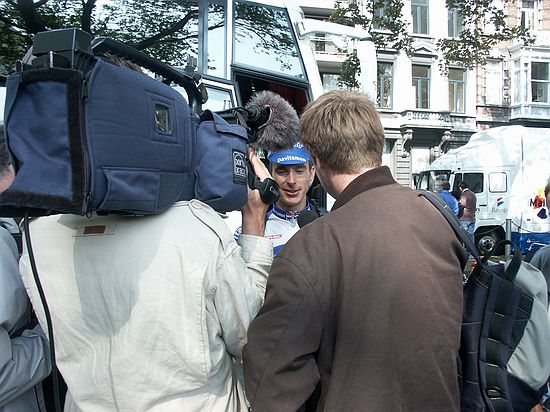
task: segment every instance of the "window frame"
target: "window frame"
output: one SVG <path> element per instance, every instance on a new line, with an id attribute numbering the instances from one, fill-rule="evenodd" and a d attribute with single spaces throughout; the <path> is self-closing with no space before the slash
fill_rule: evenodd
<path id="1" fill-rule="evenodd" d="M 494 193 L 506 193 L 508 189 L 507 174 L 506 172 L 491 172 L 488 174 L 489 184 L 489 192 Z M 501 178 L 500 182 L 502 182 L 503 180 L 504 185 L 504 189 L 498 190 L 494 188 L 493 187 L 492 175 L 503 175 L 504 179 L 502 180 Z"/>
<path id="2" fill-rule="evenodd" d="M 488 60 L 484 70 L 484 100 L 485 104 L 491 104 L 502 105 L 504 93 L 502 87 L 504 80 L 503 61 Z"/>
<path id="3" fill-rule="evenodd" d="M 429 35 L 429 0 L 411 0 L 412 29 L 414 34 Z"/>
<path id="4" fill-rule="evenodd" d="M 531 102 L 546 103 L 550 103 L 550 69 L 549 62 L 539 61 L 532 61 L 530 65 L 530 84 L 529 84 L 531 92 Z M 546 79 L 533 79 L 533 65 L 546 65 Z M 545 89 L 545 100 L 535 100 L 536 97 L 534 91 L 534 86 L 537 85 L 546 86 L 542 88 Z"/>
<path id="5" fill-rule="evenodd" d="M 394 66 L 393 62 L 383 61 L 377 61 L 377 89 L 376 104 L 378 108 L 383 109 L 393 109 L 393 94 L 394 72 Z M 389 83 L 389 104 L 387 106 L 381 103 L 386 100 L 381 97 L 386 96 L 385 91 L 385 86 L 387 80 Z M 385 65 L 389 67 L 390 74 L 381 74 L 381 71 L 379 69 L 381 65 Z"/>
<path id="6" fill-rule="evenodd" d="M 453 182 L 453 186 L 452 190 L 459 190 L 458 186 L 461 181 L 467 182 L 470 190 L 474 193 L 480 193 L 484 192 L 484 176 L 483 172 L 456 172 Z M 471 175 L 476 175 L 475 183 L 481 182 L 481 190 L 476 186 L 472 182 Z"/>
<path id="7" fill-rule="evenodd" d="M 466 106 L 465 102 L 466 92 L 466 70 L 459 68 L 450 68 L 447 80 L 449 85 L 449 111 L 457 113 L 465 113 Z M 462 79 L 460 80 L 451 79 L 450 77 L 451 71 L 456 72 L 460 71 L 462 74 Z M 458 96 L 457 89 L 462 84 L 462 89 L 461 96 Z M 457 109 L 457 105 L 461 100 L 462 107 Z M 453 100 L 451 103 L 451 86 L 453 90 L 453 94 L 452 96 Z"/>
<path id="8" fill-rule="evenodd" d="M 384 7 L 375 7 L 377 8 L 373 8 L 373 23 L 372 28 L 376 30 L 387 30 L 387 28 L 380 24 L 378 20 L 384 18 L 385 14 L 385 12 Z"/>
<path id="9" fill-rule="evenodd" d="M 412 64 L 412 73 L 415 67 L 421 67 L 427 69 L 427 77 L 421 77 L 412 75 L 412 86 L 415 87 L 415 81 L 419 82 L 416 88 L 415 107 L 419 109 L 430 109 L 430 100 L 431 78 L 431 66 L 423 64 Z M 426 98 L 427 103 L 425 108 L 421 104 L 423 100 L 422 85 L 424 82 L 427 85 Z"/>
<path id="10" fill-rule="evenodd" d="M 448 37 L 453 38 L 457 38 L 464 28 L 462 17 L 457 9 L 453 8 L 448 9 Z"/>
<path id="11" fill-rule="evenodd" d="M 532 30 L 538 30 L 539 23 L 538 22 L 538 11 L 539 5 L 537 0 L 520 0 L 519 11 L 519 23 L 520 27 L 525 28 Z M 530 2 L 534 7 L 527 7 L 524 3 Z"/>

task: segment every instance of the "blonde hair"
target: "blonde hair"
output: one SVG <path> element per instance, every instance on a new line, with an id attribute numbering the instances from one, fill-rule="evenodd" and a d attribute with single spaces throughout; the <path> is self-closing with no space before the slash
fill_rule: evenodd
<path id="1" fill-rule="evenodd" d="M 318 158 L 331 169 L 341 173 L 352 173 L 357 172 L 365 167 L 376 167 L 381 165 L 385 139 L 384 130 L 375 107 L 365 95 L 357 92 L 341 90 L 327 92 L 307 106 L 301 117 L 301 136 L 302 142 L 308 151 L 314 156 Z"/>

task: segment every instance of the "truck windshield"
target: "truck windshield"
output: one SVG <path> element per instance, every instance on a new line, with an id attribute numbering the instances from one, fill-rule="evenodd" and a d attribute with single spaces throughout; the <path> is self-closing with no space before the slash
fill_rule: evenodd
<path id="1" fill-rule="evenodd" d="M 449 181 L 451 174 L 451 170 L 436 170 L 434 171 L 425 171 L 421 172 L 418 176 L 416 188 L 436 192 L 441 189 L 441 183 Z"/>

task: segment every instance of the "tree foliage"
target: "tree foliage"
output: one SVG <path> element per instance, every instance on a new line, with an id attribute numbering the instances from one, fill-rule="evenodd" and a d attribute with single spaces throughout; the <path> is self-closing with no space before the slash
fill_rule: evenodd
<path id="1" fill-rule="evenodd" d="M 402 50 L 408 54 L 412 54 L 412 39 L 408 34 L 406 22 L 401 18 L 403 10 L 403 0 L 374 0 L 364 2 L 362 6 L 358 1 L 352 1 L 345 5 L 338 2 L 329 19 L 332 22 L 355 27 L 358 26 L 370 32 L 375 46 L 378 50 L 387 48 L 398 50 Z M 360 64 L 356 51 L 350 50 L 342 66 L 338 81 L 339 87 L 347 87 L 353 89 L 359 89 L 357 77 L 360 73 Z M 384 14 L 378 11 L 384 9 Z"/>
<path id="2" fill-rule="evenodd" d="M 506 15 L 506 7 L 515 5 L 518 0 L 503 0 L 504 8 L 499 8 L 498 3 L 493 0 L 446 0 L 446 5 L 449 10 L 456 9 L 462 21 L 462 29 L 457 37 L 436 39 L 436 45 L 442 56 L 438 64 L 442 72 L 447 72 L 450 65 L 459 65 L 467 69 L 471 69 L 479 65 L 484 65 L 491 49 L 500 43 L 516 39 L 526 45 L 534 41 L 528 30 L 510 22 Z M 410 10 L 403 10 L 403 0 L 365 0 L 362 10 L 358 1 L 350 1 L 348 6 L 338 5 L 334 10 L 330 19 L 335 22 L 352 26 L 359 26 L 370 32 L 377 50 L 393 50 L 413 56 L 413 39 L 409 33 L 407 22 L 403 17 L 405 13 L 410 13 Z M 357 77 L 360 70 L 355 52 L 351 51 L 343 65 L 343 69 L 339 81 L 341 85 L 351 88 L 358 88 Z"/>
<path id="3" fill-rule="evenodd" d="M 460 64 L 467 69 L 472 69 L 476 66 L 483 66 L 486 62 L 490 50 L 502 42 L 517 39 L 525 45 L 531 44 L 534 40 L 528 29 L 520 26 L 509 24 L 504 8 L 499 8 L 493 0 L 446 0 L 447 8 L 457 10 L 462 20 L 463 29 L 456 38 L 440 38 L 436 43 L 444 58 L 439 67 L 444 71 L 448 71 L 449 64 Z M 505 0 L 505 6 L 512 6 L 516 0 Z"/>

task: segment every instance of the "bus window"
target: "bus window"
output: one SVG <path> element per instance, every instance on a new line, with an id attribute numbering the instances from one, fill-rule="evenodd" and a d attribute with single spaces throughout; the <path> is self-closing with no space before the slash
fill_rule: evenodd
<path id="1" fill-rule="evenodd" d="M 206 61 L 203 61 L 201 66 L 203 74 L 220 77 L 221 78 L 225 77 L 225 43 L 225 33 L 226 35 L 225 22 L 226 20 L 224 4 L 209 4 L 208 7 L 208 19 L 207 17 L 208 26 L 206 42 L 207 46 L 207 53 L 202 53 Z"/>
<path id="2" fill-rule="evenodd" d="M 240 1 L 236 1 L 235 6 L 234 37 L 234 64 L 243 67 L 259 68 L 261 72 L 270 72 L 286 76 L 307 80 L 302 66 L 301 59 L 287 13 L 284 9 Z"/>

